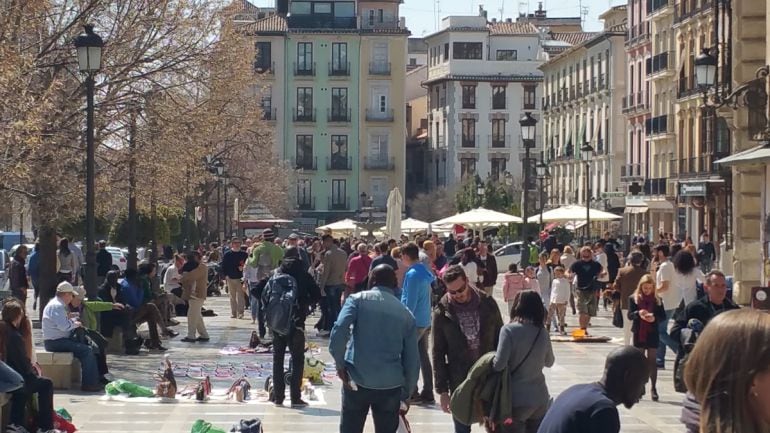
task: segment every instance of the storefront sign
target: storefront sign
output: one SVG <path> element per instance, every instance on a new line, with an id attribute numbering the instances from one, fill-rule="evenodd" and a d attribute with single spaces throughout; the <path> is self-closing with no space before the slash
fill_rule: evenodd
<path id="1" fill-rule="evenodd" d="M 705 196 L 707 193 L 707 183 L 680 183 L 679 188 L 680 186 L 679 195 L 681 197 L 686 197 Z"/>

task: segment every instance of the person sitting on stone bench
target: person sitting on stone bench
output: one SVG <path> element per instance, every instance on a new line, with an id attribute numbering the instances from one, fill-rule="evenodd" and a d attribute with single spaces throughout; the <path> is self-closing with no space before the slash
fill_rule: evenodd
<path id="1" fill-rule="evenodd" d="M 45 350 L 49 352 L 69 352 L 80 361 L 82 372 L 81 385 L 84 392 L 100 392 L 104 389 L 99 383 L 98 372 L 95 355 L 91 346 L 77 341 L 72 338 L 73 331 L 82 326 L 81 322 L 69 313 L 67 307 L 73 299 L 75 291 L 73 286 L 69 282 L 63 281 L 57 287 L 56 296 L 50 300 L 44 308 L 42 322 L 42 331 Z"/>
<path id="2" fill-rule="evenodd" d="M 37 369 L 33 366 L 27 353 L 25 341 L 20 330 L 25 319 L 23 307 L 20 302 L 15 300 L 4 303 L 2 310 L 0 325 L 0 351 L 3 359 L 8 365 L 12 369 L 21 376 L 24 382 L 22 387 L 12 392 L 9 431 L 16 431 L 20 427 L 27 428 L 26 405 L 32 395 L 37 394 L 38 413 L 36 417 L 38 432 L 44 432 L 53 431 L 53 382 L 48 378 L 40 377 Z"/>
<path id="3" fill-rule="evenodd" d="M 144 261 L 138 265 L 139 281 L 145 295 L 146 299 L 156 305 L 161 316 L 162 320 L 161 325 L 164 330 L 164 334 L 172 337 L 179 334 L 175 331 L 171 330 L 170 327 L 180 324 L 177 320 L 172 320 L 171 315 L 173 308 L 169 294 L 165 292 L 157 282 L 157 266 L 153 263 Z"/>
<path id="4" fill-rule="evenodd" d="M 100 381 L 103 384 L 108 384 L 111 380 L 107 363 L 107 351 L 108 341 L 97 329 L 98 320 L 96 314 L 109 311 L 123 311 L 126 307 L 119 303 L 114 303 L 95 300 L 86 300 L 86 290 L 81 286 L 75 288 L 75 295 L 69 305 L 69 313 L 77 313 L 86 332 L 87 338 L 95 349 L 95 353 Z"/>
<path id="5" fill-rule="evenodd" d="M 136 326 L 131 320 L 131 313 L 123 294 L 123 289 L 119 281 L 119 271 L 108 271 L 105 281 L 100 287 L 98 291 L 98 296 L 101 301 L 114 304 L 120 304 L 125 307 L 121 309 L 115 309 L 101 312 L 99 319 L 101 334 L 108 338 L 112 338 L 114 333 L 114 328 L 121 328 L 123 337 L 123 345 L 128 355 L 134 355 L 139 353 L 139 348 L 141 345 L 141 340 L 138 336 Z"/>
<path id="6" fill-rule="evenodd" d="M 150 340 L 145 342 L 145 346 L 150 350 L 165 351 L 168 350 L 161 345 L 161 341 L 158 331 L 158 326 L 163 326 L 163 320 L 157 306 L 151 302 L 151 294 L 144 291 L 139 280 L 139 275 L 136 269 L 128 268 L 125 272 L 125 277 L 121 284 L 122 294 L 126 302 L 127 308 L 130 313 L 131 323 L 138 325 L 139 323 L 147 322 L 150 336 Z M 164 329 L 165 332 L 174 331 Z M 174 336 L 178 334 L 174 333 L 169 335 Z"/>

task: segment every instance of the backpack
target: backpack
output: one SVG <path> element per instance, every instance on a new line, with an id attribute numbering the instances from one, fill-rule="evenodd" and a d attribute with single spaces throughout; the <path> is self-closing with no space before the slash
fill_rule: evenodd
<path id="1" fill-rule="evenodd" d="M 277 270 L 269 279 L 263 292 L 262 299 L 264 305 L 265 321 L 266 326 L 275 333 L 282 336 L 287 336 L 295 326 L 294 321 L 296 312 L 298 309 L 298 287 L 296 279 L 290 275 L 281 272 Z"/>
<path id="2" fill-rule="evenodd" d="M 258 257 L 256 266 L 258 278 L 260 279 L 270 274 L 274 267 L 273 259 L 268 248 L 262 248 Z"/>

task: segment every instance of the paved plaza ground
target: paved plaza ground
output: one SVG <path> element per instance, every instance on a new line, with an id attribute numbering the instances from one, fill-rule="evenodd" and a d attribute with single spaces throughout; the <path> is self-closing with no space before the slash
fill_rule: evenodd
<path id="1" fill-rule="evenodd" d="M 187 433 L 196 419 L 202 418 L 226 430 L 243 418 L 261 417 L 266 432 L 301 432 L 330 433 L 338 431 L 340 408 L 340 382 L 336 379 L 326 386 L 320 386 L 322 401 L 302 410 L 275 407 L 264 401 L 237 403 L 215 398 L 208 402 L 198 403 L 180 398 L 178 402 L 162 403 L 144 400 L 126 401 L 107 401 L 104 396 L 58 391 L 55 396 L 55 408 L 65 407 L 73 416 L 75 425 L 84 433 L 120 432 Z M 186 330 L 186 321 L 181 317 L 180 336 L 165 343 L 172 361 L 183 363 L 231 363 L 238 367 L 245 363 L 265 363 L 271 361 L 271 355 L 220 355 L 219 350 L 226 346 L 246 346 L 253 326 L 250 320 L 230 319 L 229 302 L 225 296 L 218 298 L 210 298 L 206 304 L 220 315 L 205 320 L 212 339 L 209 343 L 186 344 L 179 341 Z M 598 380 L 602 372 L 605 355 L 620 344 L 621 331 L 611 326 L 609 313 L 602 311 L 600 317 L 593 320 L 594 334 L 613 337 L 613 342 L 604 344 L 553 343 L 557 363 L 545 372 L 550 393 L 554 396 L 573 384 Z M 661 400 L 655 404 L 648 397 L 631 410 L 621 409 L 622 432 L 668 433 L 681 432 L 682 427 L 678 420 L 681 408 L 682 395 L 674 392 L 672 381 L 673 360 L 668 360 L 668 370 L 660 371 L 658 388 Z M 161 364 L 164 355 L 144 352 L 139 356 L 109 356 L 109 364 L 115 377 L 154 387 L 153 375 Z M 408 416 L 414 433 L 452 432 L 451 418 L 436 407 L 413 407 Z M 321 360 L 332 361 L 326 347 L 329 340 L 316 337 L 314 330 L 309 332 L 309 341 L 321 347 Z M 221 379 L 213 378 L 214 394 L 223 393 L 235 378 Z M 180 388 L 196 382 L 193 378 L 177 378 Z M 264 379 L 249 379 L 255 388 L 261 388 Z M 503 306 L 499 282 L 494 293 Z M 568 324 L 575 325 L 578 318 L 568 314 Z M 473 432 L 482 432 L 482 427 L 474 426 Z M 366 432 L 374 432 L 369 421 Z M 35 330 L 36 341 L 39 341 L 39 330 Z"/>

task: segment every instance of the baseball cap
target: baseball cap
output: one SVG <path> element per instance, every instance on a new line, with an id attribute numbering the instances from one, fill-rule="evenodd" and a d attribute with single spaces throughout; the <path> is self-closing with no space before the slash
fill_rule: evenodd
<path id="1" fill-rule="evenodd" d="M 72 288 L 74 289 L 74 293 L 77 297 L 81 299 L 85 299 L 86 295 L 86 290 L 81 286 L 80 286 Z"/>
<path id="2" fill-rule="evenodd" d="M 299 238 L 299 236 L 295 233 L 291 233 L 288 237 L 289 240 L 298 240 Z"/>
<path id="3" fill-rule="evenodd" d="M 68 282 L 65 281 L 58 284 L 56 291 L 58 293 L 76 293 L 74 287 Z"/>

